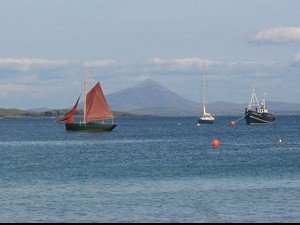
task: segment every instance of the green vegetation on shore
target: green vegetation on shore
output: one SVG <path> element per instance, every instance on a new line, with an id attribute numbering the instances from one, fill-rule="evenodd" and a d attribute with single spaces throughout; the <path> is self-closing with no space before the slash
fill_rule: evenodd
<path id="1" fill-rule="evenodd" d="M 0 117 L 19 118 L 28 117 L 32 118 L 37 117 L 59 117 L 65 114 L 70 109 L 57 109 L 40 112 L 32 112 L 24 110 L 16 109 L 8 109 L 0 108 Z M 117 112 L 113 111 L 114 116 L 117 117 L 137 117 L 144 116 L 143 114 L 133 113 L 121 112 Z M 82 114 L 82 110 L 79 110 L 78 113 L 79 115 Z"/>

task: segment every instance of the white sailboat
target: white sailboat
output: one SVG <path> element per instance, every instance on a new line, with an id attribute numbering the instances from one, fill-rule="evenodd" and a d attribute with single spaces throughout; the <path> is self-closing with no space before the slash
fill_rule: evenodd
<path id="1" fill-rule="evenodd" d="M 213 123 L 215 119 L 215 115 L 210 113 L 206 112 L 205 103 L 205 96 L 206 88 L 205 90 L 206 72 L 206 67 L 204 64 L 203 68 L 202 85 L 202 115 L 198 117 L 198 125 L 203 124 L 213 124 Z"/>

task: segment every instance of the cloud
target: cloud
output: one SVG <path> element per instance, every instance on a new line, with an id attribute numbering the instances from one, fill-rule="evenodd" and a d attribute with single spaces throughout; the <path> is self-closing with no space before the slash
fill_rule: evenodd
<path id="1" fill-rule="evenodd" d="M 11 96 L 13 94 L 25 94 L 28 90 L 28 89 L 25 85 L 21 85 L 9 83 L 10 84 L 1 84 L 0 87 L 0 97 L 3 98 L 7 98 Z"/>
<path id="2" fill-rule="evenodd" d="M 289 82 L 290 79 L 294 82 L 300 82 L 300 78 L 297 68 L 291 66 L 292 59 L 290 62 L 260 61 L 249 62 L 239 61 L 216 61 L 205 59 L 196 58 L 168 59 L 155 58 L 136 63 L 128 64 L 123 64 L 119 62 L 117 65 L 111 65 L 105 68 L 92 70 L 94 81 L 98 79 L 102 80 L 106 94 L 110 94 L 125 88 L 131 87 L 137 84 L 142 80 L 148 78 L 156 81 L 171 90 L 193 101 L 199 101 L 202 71 L 201 67 L 204 63 L 207 67 L 206 71 L 207 83 L 209 87 L 210 93 L 214 93 L 208 101 L 220 100 L 236 102 L 240 102 L 244 99 L 248 100 L 248 88 L 251 92 L 252 84 L 255 84 L 258 90 L 262 89 L 267 90 L 277 90 L 277 97 L 274 93 L 270 93 L 274 99 L 279 96 L 283 101 L 283 97 L 290 98 L 285 90 L 283 96 L 281 88 L 288 89 L 292 92 L 295 88 Z M 297 102 L 293 98 L 291 101 Z"/>
<path id="3" fill-rule="evenodd" d="M 299 68 L 300 55 L 298 52 L 290 62 L 252 62 L 216 61 L 198 58 L 166 59 L 156 58 L 133 63 L 124 63 L 111 60 L 106 61 L 98 60 L 84 63 L 88 70 L 88 87 L 92 86 L 95 82 L 100 81 L 106 94 L 110 94 L 135 85 L 145 79 L 152 79 L 182 96 L 195 101 L 199 100 L 201 83 L 202 65 L 206 64 L 207 84 L 214 95 L 210 100 L 227 100 L 241 102 L 240 98 L 247 99 L 249 93 L 241 90 L 248 90 L 254 84 L 258 87 L 260 86 L 266 89 L 278 90 L 278 95 L 272 94 L 273 97 L 288 98 L 294 97 L 294 102 L 298 101 L 296 95 L 290 95 L 296 88 L 292 85 L 300 83 Z M 33 59 L 23 59 L 1 58 L 0 63 L 0 107 L 6 108 L 11 107 L 21 107 L 25 108 L 46 107 L 63 108 L 71 106 L 82 90 L 83 84 L 83 64 L 69 61 Z M 246 97 L 241 95 L 245 93 Z"/>
<path id="4" fill-rule="evenodd" d="M 151 65 L 162 66 L 170 66 L 178 68 L 186 68 L 198 66 L 197 67 L 204 65 L 211 65 L 217 63 L 215 62 L 210 60 L 197 58 L 193 58 L 175 59 L 166 59 L 154 58 L 146 61 L 147 63 Z"/>
<path id="5" fill-rule="evenodd" d="M 141 65 L 143 73 L 149 76 L 159 75 L 172 76 L 177 76 L 175 75 L 184 76 L 199 76 L 202 72 L 202 65 L 206 65 L 206 70 L 210 80 L 213 76 L 215 80 L 216 79 L 229 79 L 237 77 L 254 76 L 252 77 L 259 76 L 256 74 L 272 73 L 282 67 L 284 63 L 271 62 L 234 62 L 214 61 L 206 59 L 193 58 L 177 59 L 171 59 L 163 60 L 158 58 L 154 58 L 156 59 L 147 60 L 145 64 Z"/>
<path id="6" fill-rule="evenodd" d="M 296 67 L 300 67 L 300 52 L 299 52 L 295 54 L 293 59 L 291 63 L 291 66 Z"/>
<path id="7" fill-rule="evenodd" d="M 29 58 L 31 59 L 25 58 L 21 59 L 13 58 L 0 58 L 0 70 L 5 69 L 9 69 L 23 71 L 28 71 L 32 69 L 43 69 L 58 68 L 73 64 L 75 62 L 68 60 L 49 60 L 34 58 Z"/>
<path id="8" fill-rule="evenodd" d="M 300 61 L 300 52 L 296 53 L 294 56 L 294 60 L 296 61 Z"/>
<path id="9" fill-rule="evenodd" d="M 283 27 L 273 28 L 267 29 L 262 31 L 257 34 L 250 36 L 249 39 L 250 43 L 257 44 L 282 44 L 295 43 L 300 44 L 300 27 L 296 27 L 290 26 L 292 27 Z"/>
<path id="10" fill-rule="evenodd" d="M 113 60 L 106 60 L 102 61 L 96 61 L 86 62 L 84 63 L 84 67 L 91 68 L 101 68 L 110 66 L 115 65 L 117 65 L 117 62 Z"/>
<path id="11" fill-rule="evenodd" d="M 101 80 L 109 80 L 116 83 L 122 76 L 124 81 L 128 80 L 132 81 L 136 80 L 137 82 L 146 77 L 148 78 L 159 79 L 164 76 L 173 79 L 176 75 L 185 79 L 189 76 L 194 77 L 199 77 L 202 72 L 201 65 L 206 65 L 207 69 L 207 78 L 210 79 L 226 80 L 234 78 L 253 77 L 272 77 L 279 76 L 283 68 L 288 69 L 287 67 L 292 64 L 300 61 L 300 54 L 298 53 L 290 63 L 266 62 L 234 62 L 214 61 L 206 59 L 194 58 L 172 59 L 165 59 L 155 58 L 136 63 L 123 63 L 111 60 L 105 61 L 97 61 L 85 62 L 84 66 L 88 67 L 89 77 L 90 81 Z M 26 59 L 0 58 L 0 80 L 3 84 L 7 83 L 28 84 L 50 84 L 69 82 L 67 83 L 78 84 L 83 81 L 83 72 L 82 67 L 77 63 L 67 60 L 52 60 L 52 61 L 40 59 Z M 58 68 L 53 72 L 52 67 Z M 120 84 L 127 85 L 126 82 Z M 6 72 L 10 70 L 15 72 Z"/>
<path id="12" fill-rule="evenodd" d="M 247 78 L 247 79 L 264 78 L 273 78 L 282 76 L 283 70 L 288 71 L 290 66 L 293 61 L 289 63 L 268 61 L 264 62 L 234 62 L 216 61 L 205 59 L 195 58 L 173 59 L 167 59 L 155 58 L 136 63 L 128 64 L 117 62 L 105 64 L 105 67 L 94 67 L 89 71 L 91 79 L 95 80 L 99 79 L 108 81 L 115 84 L 117 79 L 118 81 L 123 80 L 113 87 L 123 88 L 131 82 L 131 87 L 145 77 L 156 80 L 179 79 L 183 79 L 198 78 L 202 73 L 202 65 L 206 65 L 207 79 L 218 80 L 242 79 Z M 92 64 L 86 63 L 87 66 Z M 289 75 L 295 74 L 294 72 Z"/>

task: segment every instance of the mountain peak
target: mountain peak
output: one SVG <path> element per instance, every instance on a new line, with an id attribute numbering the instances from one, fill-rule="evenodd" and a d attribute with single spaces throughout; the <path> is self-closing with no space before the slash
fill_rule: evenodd
<path id="1" fill-rule="evenodd" d="M 178 110 L 185 110 L 194 109 L 198 105 L 191 101 L 184 98 L 172 91 L 163 86 L 157 82 L 151 79 L 147 79 L 143 81 L 132 87 L 124 89 L 118 92 L 111 94 L 107 96 L 108 101 L 112 109 L 115 110 L 122 111 L 139 112 L 143 109 L 159 109 L 160 113 L 165 109 L 172 109 L 174 112 Z"/>
<path id="2" fill-rule="evenodd" d="M 155 81 L 151 79 L 146 79 L 142 81 L 135 86 L 135 88 L 150 87 L 159 87 L 165 89 L 165 87 L 164 87 L 156 81 Z"/>

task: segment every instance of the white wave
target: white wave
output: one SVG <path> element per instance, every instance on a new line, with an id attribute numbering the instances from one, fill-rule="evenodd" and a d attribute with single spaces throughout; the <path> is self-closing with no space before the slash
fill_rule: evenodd
<path id="1" fill-rule="evenodd" d="M 127 144 L 144 143 L 165 142 L 170 142 L 175 140 L 156 139 L 142 140 L 127 139 L 125 140 L 92 140 L 76 141 L 72 140 L 64 141 L 12 141 L 0 142 L 0 146 L 10 146 L 15 147 L 20 146 L 18 147 L 25 146 L 83 146 L 96 145 L 117 144 Z"/>

